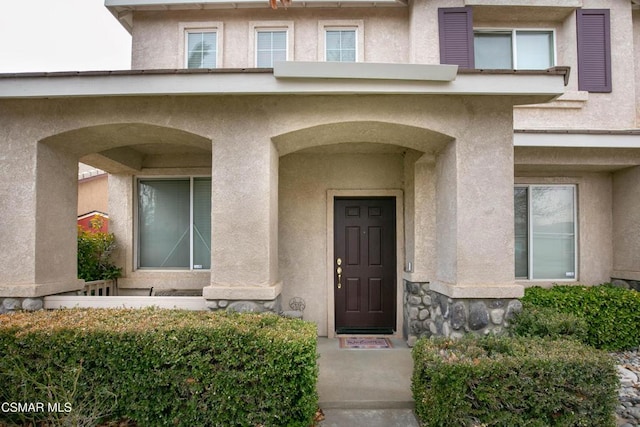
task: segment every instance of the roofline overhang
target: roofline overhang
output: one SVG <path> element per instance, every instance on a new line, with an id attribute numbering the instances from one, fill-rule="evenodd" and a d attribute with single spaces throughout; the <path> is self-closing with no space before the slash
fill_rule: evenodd
<path id="1" fill-rule="evenodd" d="M 544 147 L 555 148 L 640 148 L 640 129 L 613 129 L 609 130 L 603 129 L 542 129 L 528 130 L 516 129 L 514 132 L 514 147 L 536 147 L 540 148 Z"/>
<path id="2" fill-rule="evenodd" d="M 332 63 L 329 68 L 325 63 L 308 62 L 292 63 L 275 63 L 275 69 L 135 70 L 84 72 L 30 73 L 0 74 L 0 98 L 49 98 L 147 96 L 224 95 L 345 95 L 368 94 L 472 95 L 517 96 L 527 97 L 526 103 L 538 103 L 550 101 L 563 93 L 567 69 L 559 70 L 491 72 L 465 71 L 452 74 L 452 66 L 419 64 L 374 64 L 370 63 L 348 64 Z"/>
<path id="3" fill-rule="evenodd" d="M 153 0 L 105 0 L 104 5 L 130 34 L 133 30 L 133 11 L 201 10 L 212 9 L 271 9 L 270 2 L 267 0 Z M 408 6 L 408 0 L 295 0 L 286 8 L 334 8 L 375 7 L 404 7 Z"/>

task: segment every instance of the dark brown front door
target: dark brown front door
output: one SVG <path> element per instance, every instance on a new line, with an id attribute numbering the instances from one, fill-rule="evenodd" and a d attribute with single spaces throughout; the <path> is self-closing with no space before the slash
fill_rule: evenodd
<path id="1" fill-rule="evenodd" d="M 336 198 L 334 204 L 334 267 L 335 321 L 337 333 L 391 333 L 395 329 L 396 311 L 396 212 L 395 198 Z"/>

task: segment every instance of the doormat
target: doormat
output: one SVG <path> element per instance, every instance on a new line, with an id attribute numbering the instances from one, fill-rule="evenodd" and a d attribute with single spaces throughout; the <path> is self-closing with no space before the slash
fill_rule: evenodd
<path id="1" fill-rule="evenodd" d="M 371 337 L 340 337 L 340 349 L 388 349 L 393 348 L 391 341 L 387 338 Z"/>

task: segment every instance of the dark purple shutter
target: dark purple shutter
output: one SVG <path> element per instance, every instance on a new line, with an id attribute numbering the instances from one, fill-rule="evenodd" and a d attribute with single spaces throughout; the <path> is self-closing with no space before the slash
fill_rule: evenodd
<path id="1" fill-rule="evenodd" d="M 612 92 L 611 69 L 610 22 L 610 14 L 608 9 L 579 9 L 576 16 L 577 22 L 578 79 L 579 90 L 594 92 Z"/>
<path id="2" fill-rule="evenodd" d="M 454 8 L 438 8 L 439 27 L 440 49 L 440 62 L 443 64 L 454 64 L 464 68 L 474 68 L 473 31 L 473 26 L 472 9 L 468 7 L 458 7 Z"/>

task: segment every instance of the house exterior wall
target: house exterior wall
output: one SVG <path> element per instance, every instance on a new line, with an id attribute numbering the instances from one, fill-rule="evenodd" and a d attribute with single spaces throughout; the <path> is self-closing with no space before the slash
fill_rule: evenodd
<path id="1" fill-rule="evenodd" d="M 78 289 L 81 284 L 75 277 L 75 214 L 77 206 L 77 162 L 95 160 L 111 173 L 108 181 L 110 228 L 119 242 L 118 263 L 124 270 L 119 283 L 121 294 L 147 294 L 154 290 L 201 290 L 214 310 L 234 305 L 277 311 L 297 296 L 307 301 L 305 317 L 318 323 L 320 335 L 332 335 L 331 223 L 328 212 L 334 194 L 391 192 L 401 199 L 402 246 L 398 252 L 399 320 L 406 336 L 479 332 L 501 328 L 527 285 L 552 285 L 551 281 L 514 280 L 514 184 L 571 184 L 577 188 L 577 277 L 568 283 L 598 284 L 611 279 L 640 280 L 638 224 L 640 145 L 637 128 L 640 16 L 628 1 L 568 0 L 535 2 L 527 0 L 417 0 L 391 7 L 313 7 L 180 10 L 136 10 L 132 12 L 133 69 L 184 69 L 184 29 L 216 27 L 220 34 L 220 68 L 235 68 L 235 72 L 183 74 L 190 80 L 230 81 L 233 88 L 171 93 L 155 79 L 157 93 L 109 93 L 105 95 L 23 94 L 7 100 L 0 92 L 0 134 L 5 162 L 0 170 L 0 199 L 13 201 L 0 206 L 0 240 L 13 248 L 0 262 L 0 297 L 33 297 Z M 324 25 L 347 25 L 359 28 L 359 62 L 439 64 L 439 8 L 472 7 L 474 28 L 554 29 L 557 65 L 571 67 L 564 94 L 542 105 L 562 90 L 538 93 L 533 80 L 507 94 L 498 83 L 479 96 L 470 83 L 494 72 L 460 70 L 452 83 L 389 77 L 381 90 L 378 80 L 347 75 L 351 80 L 275 76 L 271 70 L 260 70 L 272 93 L 253 87 L 254 49 L 255 27 L 286 26 L 290 32 L 290 61 L 323 61 L 322 40 Z M 138 268 L 138 182 L 139 178 L 211 177 L 211 270 Z M 611 10 L 612 93 L 597 93 L 578 90 L 577 8 Z M 51 75 L 26 83 L 27 89 L 51 83 Z M 510 72 L 500 82 L 525 81 L 523 76 Z M 133 76 L 114 76 L 114 81 L 132 86 Z M 561 78 L 552 71 L 535 82 Z"/>
<path id="2" fill-rule="evenodd" d="M 77 212 L 79 216 L 90 212 L 97 211 L 106 213 L 108 210 L 108 174 L 103 174 L 98 176 L 83 179 L 78 181 L 78 207 Z"/>

